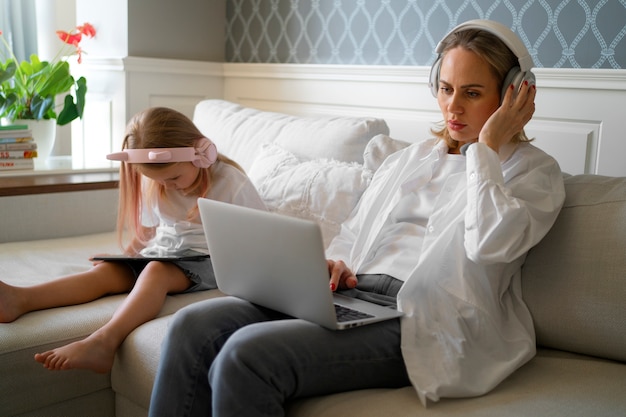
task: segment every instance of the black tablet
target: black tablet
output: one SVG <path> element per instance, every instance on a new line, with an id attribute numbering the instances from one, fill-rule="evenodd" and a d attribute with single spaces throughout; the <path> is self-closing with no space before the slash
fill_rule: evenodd
<path id="1" fill-rule="evenodd" d="M 185 251 L 173 254 L 153 255 L 148 256 L 136 255 L 126 255 L 122 254 L 112 255 L 101 255 L 93 257 L 92 260 L 97 261 L 116 261 L 133 260 L 156 261 L 198 261 L 206 259 L 210 257 L 209 254 L 190 249 Z"/>

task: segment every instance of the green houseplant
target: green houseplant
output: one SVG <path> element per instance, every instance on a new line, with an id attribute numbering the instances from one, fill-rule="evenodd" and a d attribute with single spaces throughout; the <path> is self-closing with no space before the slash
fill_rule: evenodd
<path id="1" fill-rule="evenodd" d="M 30 61 L 23 61 L 19 63 L 6 40 L 0 30 L 0 37 L 8 52 L 8 56 L 0 56 L 0 112 L 0 116 L 12 121 L 19 119 L 36 120 L 56 119 L 57 125 L 64 125 L 82 116 L 85 103 L 85 96 L 87 89 L 86 80 L 83 76 L 75 80 L 71 74 L 67 57 L 76 54 L 80 64 L 82 56 L 82 51 L 79 45 L 83 36 L 92 37 L 97 33 L 90 23 L 85 23 L 68 32 L 60 31 L 56 32 L 62 42 L 63 46 L 55 58 L 50 61 L 41 61 L 36 54 L 31 55 Z M 65 93 L 64 101 L 61 111 L 57 114 L 55 107 L 56 96 Z"/>

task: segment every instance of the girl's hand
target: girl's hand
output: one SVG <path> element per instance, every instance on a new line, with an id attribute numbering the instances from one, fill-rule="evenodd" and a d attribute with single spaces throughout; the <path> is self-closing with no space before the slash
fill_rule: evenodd
<path id="1" fill-rule="evenodd" d="M 353 272 L 349 269 L 343 261 L 339 261 L 327 260 L 327 263 L 330 276 L 330 288 L 333 292 L 339 289 L 347 289 L 356 287 L 358 281 L 356 277 Z"/>
<path id="2" fill-rule="evenodd" d="M 491 115 L 484 125 L 480 132 L 478 141 L 487 145 L 497 152 L 499 152 L 500 147 L 511 141 L 514 135 L 521 131 L 528 122 L 530 121 L 535 110 L 535 99 L 536 91 L 535 84 L 532 85 L 525 81 L 516 95 L 512 84 L 507 90 L 501 106 Z"/>
<path id="3" fill-rule="evenodd" d="M 101 260 L 95 260 L 92 258 L 99 257 L 103 257 L 111 254 L 93 254 L 89 259 L 89 261 L 91 261 L 93 266 L 97 265 L 103 262 L 105 262 Z"/>

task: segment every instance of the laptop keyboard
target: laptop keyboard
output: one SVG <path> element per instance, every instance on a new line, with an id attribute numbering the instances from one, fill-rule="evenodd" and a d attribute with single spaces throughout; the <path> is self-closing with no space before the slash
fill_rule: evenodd
<path id="1" fill-rule="evenodd" d="M 340 305 L 334 304 L 338 323 L 339 322 L 344 322 L 363 319 L 373 317 L 372 315 Z"/>

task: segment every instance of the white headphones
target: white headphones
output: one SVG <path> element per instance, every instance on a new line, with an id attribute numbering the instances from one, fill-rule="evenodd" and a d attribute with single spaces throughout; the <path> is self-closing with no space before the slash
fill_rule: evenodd
<path id="1" fill-rule="evenodd" d="M 531 84 L 535 84 L 535 75 L 530 71 L 534 64 L 532 58 L 522 41 L 506 26 L 494 21 L 477 19 L 468 21 L 457 26 L 450 31 L 438 44 L 435 51 L 439 55 L 431 68 L 429 82 L 429 86 L 433 95 L 437 97 L 439 86 L 439 76 L 443 50 L 448 37 L 457 32 L 469 29 L 478 29 L 487 31 L 498 37 L 517 57 L 519 65 L 512 68 L 505 77 L 501 94 L 501 102 L 503 99 L 507 88 L 513 83 L 515 91 L 518 91 L 523 82 L 527 81 Z"/>

